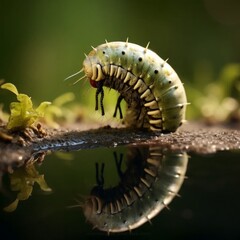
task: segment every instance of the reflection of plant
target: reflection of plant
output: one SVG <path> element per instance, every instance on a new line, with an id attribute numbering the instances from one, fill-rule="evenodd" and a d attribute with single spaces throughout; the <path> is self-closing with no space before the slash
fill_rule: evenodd
<path id="1" fill-rule="evenodd" d="M 42 190 L 47 192 L 51 191 L 51 188 L 49 188 L 44 178 L 44 175 L 40 175 L 33 164 L 29 165 L 24 168 L 22 168 L 18 169 L 11 174 L 8 176 L 10 176 L 10 180 L 11 190 L 14 191 L 18 191 L 17 197 L 16 200 L 11 203 L 11 204 L 4 208 L 5 211 L 10 212 L 14 211 L 17 207 L 20 200 L 26 200 L 30 197 L 33 190 L 34 185 L 36 181 Z"/>
<path id="2" fill-rule="evenodd" d="M 223 68 L 217 81 L 213 81 L 210 70 L 206 67 L 197 72 L 197 76 L 193 86 L 186 86 L 189 99 L 192 105 L 189 109 L 189 113 L 191 118 L 202 116 L 211 122 L 222 122 L 227 120 L 230 118 L 235 118 L 240 119 L 240 64 L 229 64 Z M 204 84 L 206 86 L 203 88 Z"/>
<path id="3" fill-rule="evenodd" d="M 44 112 L 46 108 L 50 103 L 51 102 L 43 102 L 35 109 L 33 108 L 33 104 L 31 98 L 25 94 L 20 94 L 17 89 L 13 84 L 9 83 L 6 83 L 2 85 L 1 86 L 2 89 L 6 89 L 10 91 L 16 95 L 17 97 L 18 102 L 12 102 L 10 105 L 10 116 L 7 125 L 7 129 L 12 130 L 23 130 L 28 127 L 32 126 L 38 119 L 44 116 Z"/>

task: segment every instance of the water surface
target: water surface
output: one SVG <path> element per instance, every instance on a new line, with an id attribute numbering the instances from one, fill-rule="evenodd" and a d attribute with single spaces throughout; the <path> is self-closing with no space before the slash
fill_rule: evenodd
<path id="1" fill-rule="evenodd" d="M 188 154 L 188 160 L 186 176 L 178 193 L 181 197 L 176 197 L 169 203 L 168 208 L 164 208 L 150 223 L 146 223 L 130 232 L 110 234 L 97 230 L 86 220 L 81 207 L 70 207 L 84 200 L 84 196 L 89 196 L 96 183 L 96 162 L 100 168 L 104 163 L 104 188 L 116 187 L 120 180 L 116 167 L 116 155 L 119 161 L 121 154 L 124 158 L 121 167 L 123 173 L 128 167 L 128 155 L 129 147 L 123 146 L 114 148 L 104 148 L 67 152 L 57 152 L 47 155 L 41 165 L 35 164 L 33 168 L 37 171 L 39 175 L 43 175 L 47 185 L 53 191 L 43 191 L 35 181 L 32 192 L 28 199 L 19 202 L 15 212 L 6 212 L 1 209 L 0 220 L 1 239 L 112 239 L 215 239 L 238 239 L 240 235 L 239 225 L 240 201 L 240 166 L 239 162 L 240 156 L 240 151 L 219 152 L 215 154 L 206 155 Z M 13 173 L 3 175 L 0 201 L 2 209 L 14 201 L 18 191 L 11 191 L 10 180 L 14 173 L 16 178 L 24 179 L 24 168 L 17 170 Z M 161 150 L 161 157 L 169 157 L 172 153 Z M 145 160 L 139 159 L 140 162 Z"/>

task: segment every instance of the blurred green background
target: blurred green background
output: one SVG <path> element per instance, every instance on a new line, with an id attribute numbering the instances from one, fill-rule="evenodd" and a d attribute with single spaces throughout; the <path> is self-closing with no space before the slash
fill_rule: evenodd
<path id="1" fill-rule="evenodd" d="M 80 69 L 84 58 L 84 53 L 88 53 L 91 49 L 91 45 L 96 46 L 104 42 L 106 38 L 109 41 L 125 41 L 128 36 L 130 41 L 145 46 L 150 40 L 150 48 L 157 53 L 164 59 L 169 58 L 169 63 L 176 71 L 185 85 L 187 91 L 188 101 L 192 103 L 188 108 L 188 119 L 198 118 L 204 114 L 208 117 L 215 116 L 222 108 L 223 102 L 227 97 L 226 111 L 239 110 L 240 84 L 240 0 L 182 0 L 178 1 L 170 0 L 166 1 L 156 0 L 141 1 L 137 0 L 100 0 L 84 0 L 33 1 L 0 0 L 0 57 L 0 79 L 14 83 L 20 92 L 28 94 L 38 103 L 42 101 L 51 101 L 67 91 L 73 91 L 76 95 L 76 100 L 86 105 L 89 100 L 89 84 L 79 84 L 72 86 L 62 80 Z M 9 98 L 9 93 L 1 91 L 0 97 L 2 102 Z M 234 98 L 228 99 L 229 95 Z"/>

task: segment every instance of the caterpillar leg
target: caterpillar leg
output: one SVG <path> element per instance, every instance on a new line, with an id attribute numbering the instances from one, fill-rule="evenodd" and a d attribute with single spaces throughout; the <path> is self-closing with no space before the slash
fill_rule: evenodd
<path id="1" fill-rule="evenodd" d="M 123 113 L 122 115 L 121 105 L 120 105 L 123 98 L 121 94 L 118 98 L 115 109 L 113 116 L 114 117 L 116 117 L 117 113 L 117 112 L 119 109 L 120 119 L 123 119 Z"/>
<path id="2" fill-rule="evenodd" d="M 101 81 L 97 83 L 97 88 L 95 97 L 96 101 L 95 109 L 97 112 L 98 108 L 98 95 L 101 94 L 100 99 L 100 103 L 102 116 L 106 115 L 105 114 L 103 103 L 104 95 L 103 84 Z"/>
<path id="3" fill-rule="evenodd" d="M 93 187 L 91 191 L 91 195 L 101 196 L 103 194 L 104 190 L 103 191 L 104 183 L 104 178 L 103 174 L 104 172 L 104 168 L 105 166 L 103 162 L 101 165 L 101 171 L 99 171 L 99 164 L 97 163 L 95 163 L 96 177 L 96 184 L 97 182 L 96 186 Z"/>
<path id="4" fill-rule="evenodd" d="M 123 177 L 123 173 L 121 169 L 123 159 L 123 155 L 121 152 L 120 157 L 118 160 L 117 153 L 116 152 L 112 153 L 114 154 L 114 157 L 115 161 L 118 174 L 119 178 L 122 179 Z"/>
<path id="5" fill-rule="evenodd" d="M 99 164 L 97 163 L 95 164 L 96 168 L 96 181 L 98 186 L 103 186 L 104 184 L 104 178 L 103 176 L 105 164 L 103 162 L 101 165 L 101 171 L 99 176 Z"/>

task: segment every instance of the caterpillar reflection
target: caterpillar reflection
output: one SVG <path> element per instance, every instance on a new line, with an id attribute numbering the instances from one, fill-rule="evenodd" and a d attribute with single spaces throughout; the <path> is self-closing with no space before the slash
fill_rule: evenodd
<path id="1" fill-rule="evenodd" d="M 98 110 L 99 106 L 99 94 L 100 96 L 100 104 L 102 115 L 105 115 L 103 102 L 104 96 L 103 86 L 116 90 L 121 94 L 118 98 L 113 116 L 115 117 L 119 111 L 120 118 L 123 118 L 120 104 L 123 98 L 126 101 L 128 106 L 124 122 L 127 126 L 141 128 L 149 128 L 153 130 L 158 130 L 162 132 L 171 132 L 176 130 L 183 122 L 185 118 L 185 112 L 187 103 L 185 91 L 183 85 L 178 76 L 169 64 L 152 51 L 148 49 L 148 45 L 144 48 L 136 44 L 127 42 L 107 42 L 95 48 L 87 55 L 83 63 L 83 69 L 69 77 L 67 79 L 83 71 L 86 73 L 83 77 L 87 77 L 93 87 L 97 88 L 96 93 L 96 104 L 95 109 Z"/>
<path id="2" fill-rule="evenodd" d="M 117 186 L 105 189 L 104 184 L 103 172 L 104 168 L 101 168 L 101 174 L 99 174 L 99 168 L 97 168 L 97 181 L 98 185 L 92 189 L 90 196 L 86 198 L 85 202 L 82 205 L 84 214 L 87 220 L 96 228 L 102 231 L 111 232 L 117 232 L 130 231 L 140 226 L 154 217 L 171 202 L 173 198 L 177 195 L 185 177 L 188 159 L 187 154 L 183 153 L 178 154 L 174 153 L 167 155 L 163 154 L 159 147 L 150 147 L 149 149 L 145 148 L 130 148 L 130 155 L 128 155 L 127 168 L 125 172 L 121 172 L 121 167 L 122 157 L 119 161 L 115 156 L 117 171 L 120 177 L 120 181 Z"/>

